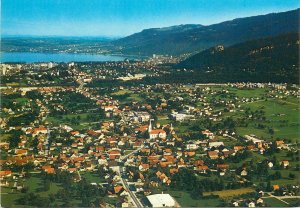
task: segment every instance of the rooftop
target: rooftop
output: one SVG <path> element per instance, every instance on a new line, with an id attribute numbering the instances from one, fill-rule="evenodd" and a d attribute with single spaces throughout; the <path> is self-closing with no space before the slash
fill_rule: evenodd
<path id="1" fill-rule="evenodd" d="M 168 194 L 156 194 L 148 196 L 147 197 L 147 198 L 151 204 L 153 208 L 154 207 L 175 207 L 176 203 L 176 201 Z"/>

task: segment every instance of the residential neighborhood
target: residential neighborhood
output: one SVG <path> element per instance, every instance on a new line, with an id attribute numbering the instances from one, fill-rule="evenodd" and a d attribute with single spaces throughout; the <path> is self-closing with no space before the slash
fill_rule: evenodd
<path id="1" fill-rule="evenodd" d="M 1 91 L 1 166 L 1 190 L 2 205 L 9 207 L 13 204 L 36 206 L 62 206 L 67 207 L 83 205 L 109 207 L 141 207 L 234 206 L 249 207 L 282 205 L 287 206 L 299 205 L 299 131 L 299 109 L 297 104 L 299 97 L 299 85 L 263 83 L 186 84 L 139 84 L 129 81 L 118 82 L 119 76 L 124 76 L 116 68 L 125 67 L 132 75 L 134 71 L 149 69 L 146 76 L 152 77 L 168 71 L 159 71 L 147 61 L 132 63 L 125 61 L 120 63 L 82 64 L 77 63 L 61 64 L 52 64 L 50 69 L 40 64 L 38 70 L 31 64 L 21 65 L 20 70 L 6 74 Z M 31 86 L 15 86 L 12 80 L 22 80 L 20 73 L 33 74 L 27 81 Z M 117 85 L 97 85 L 98 81 L 104 81 L 109 77 L 116 80 Z"/>

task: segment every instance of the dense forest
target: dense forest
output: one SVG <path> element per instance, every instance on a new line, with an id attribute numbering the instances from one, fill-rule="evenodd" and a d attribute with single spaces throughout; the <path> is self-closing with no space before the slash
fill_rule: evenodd
<path id="1" fill-rule="evenodd" d="M 277 82 L 298 83 L 299 57 L 299 33 L 292 33 L 290 34 L 283 35 L 276 37 L 268 38 L 250 41 L 232 46 L 227 48 L 223 46 L 217 46 L 204 51 L 193 56 L 185 60 L 177 65 L 176 68 L 181 68 L 194 69 L 200 73 L 205 73 L 208 79 L 213 80 L 217 77 L 221 78 L 225 81 L 242 81 Z"/>

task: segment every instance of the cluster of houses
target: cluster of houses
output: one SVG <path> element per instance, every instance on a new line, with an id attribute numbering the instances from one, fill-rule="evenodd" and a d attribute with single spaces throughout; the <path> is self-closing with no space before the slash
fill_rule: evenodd
<path id="1" fill-rule="evenodd" d="M 120 101 L 107 95 L 98 95 L 87 88 L 63 87 L 46 87 L 28 90 L 36 90 L 44 96 L 44 100 L 35 100 L 40 110 L 37 121 L 27 126 L 19 127 L 23 132 L 16 148 L 10 148 L 8 142 L 0 142 L 0 148 L 7 152 L 7 158 L 0 161 L 0 165 L 5 168 L 0 170 L 1 186 L 8 186 L 8 179 L 19 173 L 15 173 L 10 170 L 11 165 L 20 165 L 33 164 L 35 171 L 40 171 L 49 174 L 55 174 L 60 171 L 66 171 L 74 175 L 74 182 L 81 180 L 80 174 L 88 172 L 95 172 L 101 168 L 114 170 L 114 174 L 107 172 L 105 179 L 112 179 L 116 182 L 108 194 L 118 196 L 128 196 L 128 201 L 124 205 L 130 206 L 130 198 L 128 192 L 121 182 L 122 178 L 117 174 L 121 162 L 127 167 L 136 171 L 129 171 L 127 175 L 135 187 L 146 194 L 152 194 L 149 186 L 154 188 L 164 185 L 169 187 L 172 183 L 172 176 L 178 172 L 180 168 L 191 168 L 197 173 L 205 174 L 215 171 L 222 177 L 232 170 L 231 164 L 222 161 L 246 150 L 263 154 L 272 144 L 253 135 L 245 135 L 243 144 L 228 146 L 217 134 L 233 140 L 238 143 L 234 133 L 226 130 L 219 132 L 213 132 L 208 129 L 199 132 L 199 134 L 204 135 L 204 139 L 184 140 L 177 135 L 172 123 L 196 119 L 198 117 L 207 117 L 215 121 L 221 119 L 223 111 L 215 110 L 215 106 L 226 107 L 230 112 L 240 109 L 240 103 L 254 102 L 260 98 L 238 98 L 222 100 L 216 100 L 211 104 L 206 94 L 212 96 L 229 94 L 228 90 L 213 90 L 209 87 L 197 88 L 186 85 L 175 86 L 158 84 L 153 86 L 129 87 L 134 93 L 151 92 L 168 90 L 175 95 L 168 98 L 161 96 L 155 104 L 134 102 L 124 105 L 120 105 Z M 65 106 L 52 103 L 62 100 L 56 93 L 61 92 L 67 93 L 72 92 L 79 93 L 92 100 L 104 113 L 106 117 L 105 121 L 97 122 L 97 125 L 84 130 L 73 129 L 70 125 L 63 124 L 55 126 L 48 125 L 45 120 L 50 111 L 65 112 Z M 69 66 L 70 73 L 76 74 L 76 79 L 87 83 L 90 77 L 89 73 L 75 71 L 74 65 Z M 159 112 L 169 115 L 169 119 L 162 125 L 154 121 L 152 114 Z M 258 199 L 254 201 L 235 201 L 233 206 L 245 206 L 253 207 L 263 202 Z M 260 84 L 238 83 L 234 87 L 260 88 L 265 86 Z M 289 149 L 283 140 L 278 140 L 274 142 L 278 149 Z M 155 173 L 147 185 L 144 177 L 153 169 Z M 190 101 L 194 103 L 200 102 L 202 106 L 188 104 L 182 94 L 189 95 Z M 242 177 L 247 177 L 249 171 L 245 168 L 236 174 Z M 289 160 L 278 161 L 286 169 L 289 165 Z M 1 125 L 6 122 L 2 119 L 0 123 L 2 129 L 12 130 L 5 125 Z M 181 104 L 179 109 L 174 109 L 172 103 Z M 106 67 L 115 67 L 115 63 L 105 63 Z M 129 63 L 117 66 L 131 68 Z M 270 161 L 266 164 L 271 168 L 275 165 Z M 56 132 L 54 141 L 50 135 Z M 104 69 L 98 69 L 102 74 Z M 276 87 L 279 91 L 284 89 Z M 6 108 L 7 112 L 13 111 Z M 125 129 L 130 128 L 131 132 Z M 278 187 L 273 187 L 275 191 Z"/>

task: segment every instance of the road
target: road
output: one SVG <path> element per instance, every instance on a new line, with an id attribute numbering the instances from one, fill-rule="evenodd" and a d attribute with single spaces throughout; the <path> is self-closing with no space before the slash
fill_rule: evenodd
<path id="1" fill-rule="evenodd" d="M 284 203 L 288 205 L 290 204 L 282 199 L 291 199 L 296 198 L 300 199 L 300 196 L 276 196 L 271 193 L 268 192 L 267 194 L 270 196 L 262 197 L 263 198 L 275 198 Z"/>
<path id="2" fill-rule="evenodd" d="M 45 148 L 45 152 L 47 156 L 49 153 L 50 145 L 49 144 L 49 140 L 51 132 L 51 130 L 48 126 L 47 129 L 47 134 L 46 141 L 44 142 Z"/>
<path id="3" fill-rule="evenodd" d="M 121 170 L 121 166 L 119 166 L 118 171 L 118 175 L 120 176 L 123 187 L 127 190 L 130 196 L 135 207 L 141 208 L 144 207 L 137 197 L 136 197 L 135 193 L 132 192 L 129 188 L 129 186 L 127 182 L 124 178 L 122 178 Z M 123 156 L 124 157 L 120 157 L 119 162 L 123 162 L 130 156 L 136 153 L 145 147 L 145 146 L 143 143 L 139 148 L 128 154 Z M 148 139 L 144 142 L 147 142 L 151 139 Z"/>
<path id="4" fill-rule="evenodd" d="M 130 197 L 131 198 L 133 203 L 135 207 L 140 208 L 144 207 L 143 206 L 139 200 L 136 196 L 129 188 L 129 186 L 127 182 L 124 178 L 122 178 L 121 172 L 121 168 L 119 165 L 118 171 L 118 175 L 120 176 L 122 184 L 125 190 L 129 193 Z"/>
<path id="5" fill-rule="evenodd" d="M 136 153 L 145 147 L 143 144 L 141 147 L 133 151 L 128 154 L 121 157 L 120 157 L 119 161 L 120 159 L 120 162 L 124 161 L 130 156 Z"/>

